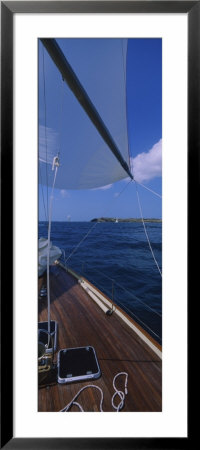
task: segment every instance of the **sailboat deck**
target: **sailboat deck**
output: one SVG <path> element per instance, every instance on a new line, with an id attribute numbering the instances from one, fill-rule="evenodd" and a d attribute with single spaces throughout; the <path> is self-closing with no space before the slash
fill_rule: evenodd
<path id="1" fill-rule="evenodd" d="M 38 411 L 59 411 L 66 406 L 80 389 L 89 384 L 94 384 L 102 389 L 104 394 L 103 411 L 114 411 L 111 403 L 111 399 L 114 393 L 113 384 L 113 377 L 120 372 L 128 372 L 128 393 L 125 398 L 125 405 L 122 411 L 162 411 L 162 363 L 159 357 L 133 330 L 114 313 L 108 317 L 82 288 L 73 277 L 60 267 L 56 266 L 51 269 L 51 320 L 58 321 L 58 349 L 87 346 L 94 346 L 97 355 L 102 373 L 100 378 L 96 380 L 62 385 L 57 383 L 44 387 L 39 387 L 38 396 Z M 85 411 L 99 411 L 100 393 L 95 389 L 89 388 L 79 395 L 78 401 Z M 47 321 L 47 299 L 39 300 L 39 321 Z M 124 390 L 125 377 L 121 375 L 116 382 L 117 388 Z M 77 406 L 72 406 L 71 411 L 78 411 Z M 39 279 L 39 289 L 43 280 Z M 120 399 L 116 397 L 116 405 Z"/>

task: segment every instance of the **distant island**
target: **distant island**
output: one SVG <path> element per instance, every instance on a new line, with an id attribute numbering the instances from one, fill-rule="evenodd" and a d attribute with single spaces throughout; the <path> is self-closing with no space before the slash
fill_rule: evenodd
<path id="1" fill-rule="evenodd" d="M 117 218 L 118 219 L 114 218 L 100 217 L 102 218 L 95 218 L 90 221 L 93 222 L 128 222 L 142 222 L 142 219 L 140 218 L 129 218 L 125 219 Z M 162 219 L 152 218 L 143 218 L 144 222 L 150 222 L 161 223 L 162 221 Z"/>

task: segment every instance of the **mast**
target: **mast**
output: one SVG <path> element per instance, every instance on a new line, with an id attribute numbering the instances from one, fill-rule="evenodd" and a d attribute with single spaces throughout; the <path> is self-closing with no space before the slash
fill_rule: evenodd
<path id="1" fill-rule="evenodd" d="M 76 75 L 56 41 L 55 39 L 47 38 L 42 38 L 41 41 L 45 47 L 61 74 L 63 78 L 71 90 L 74 94 L 78 101 L 85 111 L 100 134 L 109 147 L 112 152 L 128 175 L 132 180 L 134 175 L 132 175 L 128 165 L 122 156 L 109 131 L 104 123 L 95 107 Z"/>

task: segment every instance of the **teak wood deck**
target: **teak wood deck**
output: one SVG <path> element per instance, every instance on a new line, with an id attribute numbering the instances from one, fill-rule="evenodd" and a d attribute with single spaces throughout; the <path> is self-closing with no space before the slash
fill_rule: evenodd
<path id="1" fill-rule="evenodd" d="M 158 355 L 124 322 L 114 312 L 111 316 L 107 316 L 82 288 L 76 280 L 62 268 L 56 266 L 51 269 L 51 320 L 58 321 L 58 334 L 57 349 L 87 346 L 94 346 L 97 355 L 102 374 L 98 380 L 68 384 L 60 384 L 56 383 L 43 387 L 39 387 L 38 394 L 38 411 L 59 411 L 67 405 L 81 388 L 89 384 L 94 384 L 102 389 L 104 394 L 103 411 L 114 411 L 111 403 L 111 399 L 114 393 L 113 384 L 113 378 L 119 372 L 128 372 L 128 393 L 125 398 L 125 405 L 122 411 L 145 412 L 149 411 L 156 412 L 162 410 L 162 362 Z M 85 411 L 99 411 L 100 393 L 96 389 L 88 388 L 77 399 Z M 39 321 L 47 321 L 47 298 L 39 301 Z M 120 376 L 116 382 L 117 388 L 124 390 L 125 376 Z M 69 411 L 80 411 L 74 404 Z M 44 279 L 39 278 L 39 290 Z M 116 404 L 120 401 L 116 398 Z"/>

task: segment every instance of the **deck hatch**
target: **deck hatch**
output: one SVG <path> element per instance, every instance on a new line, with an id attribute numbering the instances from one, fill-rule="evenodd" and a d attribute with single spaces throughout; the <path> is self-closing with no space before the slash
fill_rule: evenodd
<path id="1" fill-rule="evenodd" d="M 80 347 L 60 350 L 58 354 L 58 383 L 65 383 L 71 381 L 77 381 L 89 379 L 94 378 L 98 378 L 101 374 L 100 368 L 94 348 L 90 346 L 85 347 Z"/>

